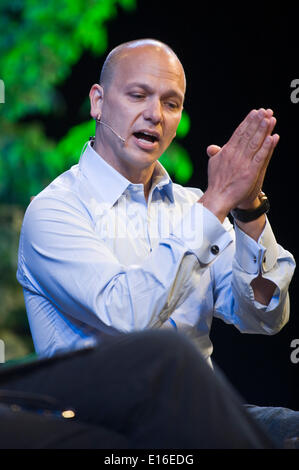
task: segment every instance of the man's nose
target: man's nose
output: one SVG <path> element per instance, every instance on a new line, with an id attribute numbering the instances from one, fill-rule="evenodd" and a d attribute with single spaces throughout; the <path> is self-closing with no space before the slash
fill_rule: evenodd
<path id="1" fill-rule="evenodd" d="M 144 118 L 151 121 L 155 124 L 161 123 L 163 115 L 162 112 L 162 107 L 161 103 L 159 99 L 154 99 L 149 100 L 144 111 Z"/>

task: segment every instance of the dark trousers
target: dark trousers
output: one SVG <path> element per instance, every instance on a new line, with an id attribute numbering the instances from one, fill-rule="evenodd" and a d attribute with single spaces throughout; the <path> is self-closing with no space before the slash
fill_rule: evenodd
<path id="1" fill-rule="evenodd" d="M 234 449 L 273 448 L 273 444 L 242 406 L 242 401 L 217 369 L 214 373 L 192 344 L 185 337 L 172 331 L 148 331 L 122 335 L 108 339 L 98 347 L 34 361 L 29 364 L 0 368 L 0 402 L 3 395 L 3 404 L 0 408 L 0 448 L 68 448 L 121 449 L 125 448 L 138 449 Z M 49 402 L 49 407 L 57 409 L 73 409 L 76 417 L 67 419 L 41 413 L 39 409 L 48 408 L 42 405 L 44 399 Z M 10 407 L 7 400 L 11 393 Z"/>

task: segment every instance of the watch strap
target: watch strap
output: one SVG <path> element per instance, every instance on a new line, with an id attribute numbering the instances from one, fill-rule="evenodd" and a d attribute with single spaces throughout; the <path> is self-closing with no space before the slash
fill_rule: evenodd
<path id="1" fill-rule="evenodd" d="M 262 192 L 259 194 L 259 198 L 261 202 L 261 203 L 257 208 L 253 209 L 246 209 L 248 210 L 236 208 L 231 211 L 231 215 L 232 215 L 234 219 L 238 220 L 245 223 L 248 222 L 255 220 L 261 216 L 261 215 L 265 214 L 269 211 L 270 207 L 270 204 L 268 199 L 266 195 Z"/>

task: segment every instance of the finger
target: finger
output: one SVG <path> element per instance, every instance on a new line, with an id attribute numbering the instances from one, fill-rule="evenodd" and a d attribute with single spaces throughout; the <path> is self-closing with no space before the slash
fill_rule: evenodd
<path id="1" fill-rule="evenodd" d="M 278 143 L 279 137 L 276 133 L 274 136 L 272 136 L 268 135 L 264 140 L 262 145 L 258 152 L 257 151 L 252 160 L 253 164 L 259 166 L 261 170 L 266 167 L 267 167 L 270 160 L 272 156 L 274 149 Z"/>
<path id="2" fill-rule="evenodd" d="M 278 134 L 273 134 L 275 135 L 271 136 L 272 142 L 271 147 L 267 156 L 265 160 L 264 166 L 265 168 L 266 169 L 272 157 L 274 151 L 279 141 L 280 137 Z"/>
<path id="3" fill-rule="evenodd" d="M 272 133 L 270 131 L 269 133 L 270 125 L 270 120 L 267 118 L 263 118 L 260 122 L 256 129 L 256 131 L 249 140 L 248 140 L 243 152 L 245 158 L 254 158 L 255 153 L 260 149 L 266 137 Z"/>
<path id="4" fill-rule="evenodd" d="M 269 114 L 266 114 L 266 117 L 260 123 L 254 136 L 250 139 L 244 152 L 244 156 L 248 158 L 254 158 L 254 152 L 257 152 L 262 145 L 264 140 L 267 136 L 271 134 L 276 124 L 277 120 L 272 115 L 269 120 Z"/>
<path id="5" fill-rule="evenodd" d="M 231 146 L 236 147 L 238 145 L 240 138 L 243 134 L 248 126 L 248 123 L 252 122 L 255 118 L 256 114 L 257 116 L 258 111 L 254 109 L 254 110 L 251 111 L 239 125 L 234 132 L 228 142 L 228 144 L 233 145 Z"/>
<path id="6" fill-rule="evenodd" d="M 233 149 L 238 149 L 238 152 L 243 153 L 243 152 L 247 146 L 249 141 L 253 138 L 261 122 L 267 116 L 266 109 L 262 108 L 258 110 L 254 110 L 249 113 L 245 119 L 235 131 L 230 139 L 228 143 Z"/>
<path id="7" fill-rule="evenodd" d="M 258 179 L 258 187 L 261 188 L 262 188 L 265 175 L 266 171 L 271 159 L 276 146 L 280 138 L 281 137 L 277 134 L 271 136 L 272 142 L 269 152 L 265 160 Z"/>
<path id="8" fill-rule="evenodd" d="M 207 153 L 209 157 L 212 157 L 213 156 L 221 150 L 221 147 L 220 147 L 216 145 L 211 145 L 207 147 Z"/>
<path id="9" fill-rule="evenodd" d="M 280 136 L 278 134 L 274 134 L 273 136 L 275 139 L 275 144 L 274 149 L 276 147 L 280 139 Z"/>
<path id="10" fill-rule="evenodd" d="M 273 134 L 275 135 L 271 136 L 272 140 L 272 145 L 268 154 L 265 160 L 264 168 L 265 167 L 266 169 L 271 159 L 275 149 L 279 141 L 280 137 L 278 134 Z"/>
<path id="11" fill-rule="evenodd" d="M 272 116 L 269 121 L 268 135 L 271 135 L 274 128 L 277 122 L 276 118 Z M 279 139 L 279 136 L 278 135 L 278 139 L 276 143 L 276 145 Z"/>

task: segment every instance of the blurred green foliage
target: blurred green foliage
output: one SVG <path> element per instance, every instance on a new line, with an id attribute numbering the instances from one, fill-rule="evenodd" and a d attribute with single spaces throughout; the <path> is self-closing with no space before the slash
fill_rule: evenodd
<path id="1" fill-rule="evenodd" d="M 0 211 L 0 300 L 0 339 L 4 342 L 5 348 L 5 357 L 6 361 L 10 359 L 24 356 L 33 351 L 33 346 L 24 305 L 23 292 L 16 279 L 18 242 L 20 229 L 23 217 L 23 209 L 19 206 L 0 204 Z"/>
<path id="2" fill-rule="evenodd" d="M 43 0 L 1 0 L 0 15 L 0 77 L 5 83 L 5 103 L 0 106 L 0 121 L 1 125 L 0 142 L 0 198 L 7 202 L 27 205 L 31 195 L 35 194 L 48 184 L 54 173 L 68 167 L 69 159 L 64 159 L 57 150 L 57 142 L 48 138 L 38 116 L 53 113 L 59 114 L 64 108 L 64 97 L 60 95 L 57 87 L 71 74 L 72 66 L 78 62 L 84 51 L 89 51 L 98 57 L 107 50 L 107 29 L 104 22 L 116 16 L 118 6 L 131 11 L 137 6 L 135 0 Z M 36 116 L 36 120 L 25 121 L 27 116 Z M 51 160 L 55 151 L 55 161 Z"/>
<path id="3" fill-rule="evenodd" d="M 107 29 L 104 23 L 117 15 L 117 6 L 132 12 L 136 7 L 136 0 L 46 0 L 42 2 L 38 0 L 1 0 L 0 15 L 0 77 L 5 83 L 5 104 L 0 106 L 0 121 L 1 125 L 0 142 L 0 199 L 10 203 L 27 205 L 32 195 L 36 194 L 48 184 L 53 178 L 73 164 L 77 163 L 83 144 L 94 131 L 93 121 L 87 121 L 74 127 L 58 142 L 47 137 L 42 121 L 39 117 L 51 114 L 66 117 L 64 98 L 59 91 L 59 87 L 71 74 L 72 68 L 79 60 L 84 52 L 88 51 L 97 56 L 101 56 L 107 50 Z M 176 143 L 176 151 L 168 152 L 162 162 L 180 184 L 187 182 L 192 172 L 192 163 L 186 151 L 180 152 L 181 145 Z M 177 137 L 185 136 L 191 123 L 185 111 Z M 183 163 L 178 170 L 178 163 Z M 176 156 L 173 161 L 174 152 Z"/>

